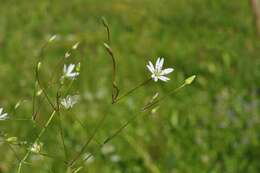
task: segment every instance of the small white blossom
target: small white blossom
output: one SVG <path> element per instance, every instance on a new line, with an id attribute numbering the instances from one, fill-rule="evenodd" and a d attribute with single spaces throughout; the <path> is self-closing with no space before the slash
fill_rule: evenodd
<path id="1" fill-rule="evenodd" d="M 0 121 L 6 120 L 8 118 L 8 114 L 7 113 L 3 113 L 3 108 L 0 108 Z"/>
<path id="2" fill-rule="evenodd" d="M 65 78 L 69 78 L 73 80 L 79 75 L 79 72 L 74 72 L 75 66 L 75 64 L 70 64 L 67 66 L 68 65 L 64 65 L 63 71 L 64 75 Z"/>
<path id="3" fill-rule="evenodd" d="M 65 58 L 69 58 L 71 54 L 68 52 L 65 53 Z"/>
<path id="4" fill-rule="evenodd" d="M 34 143 L 30 149 L 31 152 L 35 153 L 39 153 L 41 151 L 43 144 L 41 143 Z"/>
<path id="5" fill-rule="evenodd" d="M 171 79 L 169 79 L 169 78 L 164 75 L 166 75 L 174 71 L 174 69 L 172 68 L 161 69 L 163 68 L 164 58 L 161 58 L 159 57 L 156 62 L 155 66 L 153 65 L 151 61 L 149 61 L 149 64 L 147 66 L 148 70 L 153 74 L 151 76 L 156 83 L 158 80 L 162 80 L 162 81 L 166 82 Z"/>
<path id="6" fill-rule="evenodd" d="M 62 99 L 61 102 L 61 103 L 64 107 L 66 109 L 70 109 L 71 108 L 77 103 L 79 99 L 79 95 L 76 95 L 72 96 L 68 95 L 67 97 Z"/>

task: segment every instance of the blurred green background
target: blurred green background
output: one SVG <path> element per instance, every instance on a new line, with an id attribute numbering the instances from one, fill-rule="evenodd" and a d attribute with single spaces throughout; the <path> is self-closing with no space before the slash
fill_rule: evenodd
<path id="1" fill-rule="evenodd" d="M 259 37 L 255 36 L 252 13 L 248 1 L 244 0 L 136 0 L 36 0 L 0 0 L 0 104 L 12 119 L 31 119 L 32 111 L 32 100 L 34 81 L 34 67 L 37 55 L 43 43 L 53 34 L 57 34 L 57 39 L 47 47 L 44 53 L 45 60 L 43 64 L 42 79 L 46 85 L 55 72 L 54 66 L 72 45 L 80 41 L 79 48 L 66 63 L 73 62 L 81 62 L 82 68 L 80 78 L 76 80 L 69 94 L 80 94 L 81 100 L 71 111 L 62 111 L 61 116 L 65 139 L 70 160 L 78 152 L 104 114 L 108 116 L 102 128 L 87 148 L 85 154 L 93 153 L 94 157 L 83 163 L 80 172 L 125 173 L 181 173 L 192 172 L 201 173 L 205 172 L 216 173 L 260 172 L 260 96 L 260 50 Z M 117 81 L 122 93 L 130 89 L 148 78 L 150 74 L 145 66 L 148 60 L 155 61 L 158 56 L 164 56 L 166 67 L 174 67 L 175 71 L 170 75 L 171 81 L 167 83 L 151 83 L 116 105 L 111 106 L 111 61 L 102 44 L 106 39 L 106 33 L 101 21 L 102 16 L 106 17 L 111 30 L 112 45 L 118 64 L 118 72 Z M 8 137 L 15 136 L 21 141 L 32 142 L 52 111 L 45 100 L 36 122 L 12 120 L 8 121 L 0 121 L 0 129 L 3 140 Z M 155 111 L 142 114 L 117 137 L 100 150 L 97 143 L 102 141 L 138 112 L 141 106 L 157 92 L 162 96 L 182 83 L 184 79 L 193 74 L 197 75 L 196 82 L 172 96 Z M 32 154 L 28 161 L 33 165 L 24 165 L 21 172 L 53 173 L 67 172 L 62 160 Z M 13 150 L 3 141 L 0 145 L 0 172 L 15 172 L 20 158 L 25 154 L 27 147 L 12 145 Z M 41 139 L 44 153 L 63 158 L 64 154 L 58 128 L 58 121 L 56 118 Z M 55 86 L 47 90 L 55 101 Z M 14 111 L 14 106 L 18 101 L 22 101 L 20 107 Z"/>

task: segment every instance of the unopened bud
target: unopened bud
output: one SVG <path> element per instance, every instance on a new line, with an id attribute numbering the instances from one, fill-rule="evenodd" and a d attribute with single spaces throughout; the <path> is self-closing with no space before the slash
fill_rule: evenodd
<path id="1" fill-rule="evenodd" d="M 5 140 L 10 143 L 14 143 L 17 142 L 17 137 L 10 137 Z"/>
<path id="2" fill-rule="evenodd" d="M 185 80 L 185 84 L 188 85 L 192 83 L 196 77 L 196 75 L 193 75 L 191 76 Z"/>
<path id="3" fill-rule="evenodd" d="M 58 35 L 54 35 L 50 37 L 48 41 L 51 42 L 55 40 L 57 36 Z"/>
<path id="4" fill-rule="evenodd" d="M 81 42 L 78 42 L 76 43 L 72 46 L 73 51 L 74 49 L 75 51 L 78 47 L 80 43 Z"/>

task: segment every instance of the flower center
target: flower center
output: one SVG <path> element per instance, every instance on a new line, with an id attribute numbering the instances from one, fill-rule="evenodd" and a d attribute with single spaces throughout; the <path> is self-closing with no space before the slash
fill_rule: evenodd
<path id="1" fill-rule="evenodd" d="M 156 69 L 154 75 L 155 73 L 156 78 L 157 77 L 161 76 L 161 73 L 162 71 L 158 69 Z"/>

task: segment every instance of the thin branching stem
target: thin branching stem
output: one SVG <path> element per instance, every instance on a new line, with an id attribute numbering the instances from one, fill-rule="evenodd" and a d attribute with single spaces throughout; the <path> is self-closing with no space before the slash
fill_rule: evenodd
<path id="1" fill-rule="evenodd" d="M 100 121 L 94 130 L 92 134 L 89 138 L 85 143 L 78 154 L 75 156 L 69 164 L 68 166 L 70 167 L 74 165 L 74 164 L 80 157 L 85 151 L 85 150 L 88 146 L 90 143 L 94 138 L 97 133 L 102 126 L 107 116 L 107 114 L 104 114 L 101 119 Z"/>
<path id="2" fill-rule="evenodd" d="M 36 153 L 44 157 L 50 158 L 53 159 L 58 160 L 64 163 L 65 164 L 67 164 L 67 161 L 62 159 L 61 157 L 54 156 L 47 153 L 39 152 L 40 153 Z"/>
<path id="3" fill-rule="evenodd" d="M 86 130 L 86 133 L 90 133 L 89 132 L 89 128 L 85 125 L 75 116 L 73 116 L 76 122 L 78 122 L 82 128 Z M 102 145 L 101 144 L 99 141 L 94 138 L 93 139 L 98 145 Z M 88 135 L 89 134 L 87 134 L 87 135 Z"/>
<path id="4" fill-rule="evenodd" d="M 39 76 L 39 70 L 37 67 L 36 72 L 36 74 L 37 82 L 39 86 L 42 91 L 48 102 L 54 110 L 56 109 L 50 98 L 45 89 L 41 83 Z"/>
<path id="5" fill-rule="evenodd" d="M 41 62 L 43 58 L 43 54 L 45 49 L 49 43 L 49 41 L 45 41 L 43 45 L 42 45 L 39 53 L 36 58 L 39 59 L 35 65 L 35 70 L 34 83 L 33 98 L 33 108 L 32 113 L 33 121 L 36 117 L 37 113 L 35 112 L 36 106 L 36 100 L 37 84 L 37 77 L 38 63 L 40 63 Z"/>
<path id="6" fill-rule="evenodd" d="M 112 77 L 111 81 L 112 93 L 112 103 L 116 103 L 115 102 L 117 98 L 119 93 L 119 89 L 116 84 L 116 73 L 117 69 L 116 60 L 114 56 L 113 52 L 111 48 L 108 44 L 104 43 L 104 46 L 106 50 L 110 56 L 112 61 Z"/>
<path id="7" fill-rule="evenodd" d="M 175 93 L 187 85 L 185 83 L 181 85 L 172 91 L 168 93 L 169 94 L 165 96 L 158 100 L 147 105 L 143 108 L 140 110 L 142 111 L 136 114 L 132 117 L 119 128 L 113 133 L 105 139 L 100 147 L 101 148 L 106 144 L 115 138 L 125 129 L 133 122 L 139 117 L 138 115 L 143 112 L 147 111 L 148 110 L 154 106 L 159 104 L 159 102 L 161 102 L 167 99 L 171 95 Z M 92 154 L 89 155 L 89 156 L 84 159 L 84 161 L 88 160 L 92 156 L 94 155 Z"/>
<path id="8" fill-rule="evenodd" d="M 161 102 L 165 100 L 170 96 L 181 89 L 187 85 L 184 83 L 178 87 L 172 91 L 171 91 L 165 96 L 161 98 L 150 103 L 149 103 L 142 108 L 142 111 L 145 111 L 157 105 Z"/>
<path id="9" fill-rule="evenodd" d="M 58 90 L 56 98 L 57 111 L 58 117 L 58 126 L 60 134 L 60 135 L 62 142 L 64 152 L 65 158 L 67 161 L 68 155 L 68 154 L 64 139 L 64 135 L 62 125 L 61 119 L 60 108 L 60 93 Z M 60 86 L 59 89 L 60 91 Z"/>
<path id="10" fill-rule="evenodd" d="M 14 154 L 17 160 L 20 161 L 20 159 L 18 155 L 12 146 L 7 142 L 5 142 L 8 147 L 9 149 L 10 147 L 10 149 Z"/>
<path id="11" fill-rule="evenodd" d="M 144 86 L 149 83 L 152 79 L 153 78 L 150 78 L 146 80 L 140 84 L 135 87 L 131 89 L 127 92 L 121 96 L 118 97 L 115 101 L 115 103 L 119 102 L 119 101 L 128 96 L 138 89 Z"/>
<path id="12" fill-rule="evenodd" d="M 40 139 L 45 132 L 47 128 L 51 122 L 54 117 L 56 113 L 56 110 L 54 110 L 47 121 L 44 126 L 41 130 L 37 137 L 34 141 L 33 144 L 38 143 Z M 20 162 L 18 166 L 17 173 L 20 173 L 21 171 L 22 166 L 23 164 L 30 155 L 31 154 L 31 150 L 29 148 L 27 152 Z"/>
<path id="13" fill-rule="evenodd" d="M 102 22 L 105 28 L 106 28 L 107 36 L 107 43 L 104 43 L 104 46 L 106 50 L 110 56 L 112 61 L 112 79 L 111 83 L 112 91 L 112 103 L 116 103 L 115 102 L 118 96 L 119 92 L 119 88 L 117 87 L 116 80 L 116 74 L 117 68 L 116 59 L 115 59 L 113 51 L 110 46 L 111 42 L 110 35 L 110 31 L 109 26 L 105 18 L 103 16 L 102 18 Z"/>

